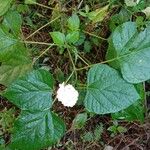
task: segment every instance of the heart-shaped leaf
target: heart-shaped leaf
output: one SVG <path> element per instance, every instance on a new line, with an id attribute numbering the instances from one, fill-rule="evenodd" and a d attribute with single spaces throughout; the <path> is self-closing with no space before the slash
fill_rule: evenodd
<path id="1" fill-rule="evenodd" d="M 39 112 L 34 112 L 22 111 L 22 112 L 19 118 L 16 122 L 14 128 L 14 132 L 12 136 L 12 144 L 11 142 L 10 147 L 11 149 L 26 150 L 39 150 L 41 149 L 52 145 L 59 141 L 62 136 L 64 135 L 65 129 L 65 125 L 63 121 L 57 116 L 53 113 L 52 113 L 48 110 Z"/>
<path id="2" fill-rule="evenodd" d="M 117 112 L 121 110 L 126 108 L 131 105 L 140 98 L 139 97 L 139 96 L 133 85 L 128 83 L 120 77 L 119 73 L 114 69 L 106 65 L 98 64 L 100 65 L 95 65 L 89 70 L 88 75 L 88 81 L 87 92 L 84 103 L 85 103 L 85 107 L 91 112 L 94 112 L 98 114 L 105 114 L 110 113 Z"/>
<path id="3" fill-rule="evenodd" d="M 107 60 L 114 59 L 114 61 L 110 62 L 110 63 L 113 67 L 121 69 L 122 74 L 124 79 L 131 83 L 139 83 L 147 80 L 150 79 L 150 67 L 149 63 L 150 57 L 150 26 L 144 29 L 144 31 L 139 32 L 135 23 L 131 22 L 128 22 L 116 28 L 109 41 L 109 46 L 107 56 Z"/>
<path id="4" fill-rule="evenodd" d="M 54 83 L 53 78 L 51 74 L 45 70 L 35 70 L 21 78 L 12 83 L 7 89 L 4 95 L 8 100 L 23 110 L 28 110 L 33 111 L 49 109 L 50 108 L 52 103 L 52 99 L 53 83 Z"/>

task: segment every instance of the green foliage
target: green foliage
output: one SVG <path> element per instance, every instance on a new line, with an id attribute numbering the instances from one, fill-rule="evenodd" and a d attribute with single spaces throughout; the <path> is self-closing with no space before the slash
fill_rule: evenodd
<path id="1" fill-rule="evenodd" d="M 107 13 L 108 5 L 107 5 L 102 8 L 96 10 L 88 13 L 87 17 L 94 23 L 101 22 L 103 20 Z"/>
<path id="2" fill-rule="evenodd" d="M 97 125 L 95 128 L 93 132 L 86 132 L 82 137 L 83 142 L 98 142 L 101 138 L 101 136 L 103 132 L 103 124 L 99 124 L 101 125 Z"/>
<path id="3" fill-rule="evenodd" d="M 94 23 L 101 22 L 105 17 L 107 13 L 108 7 L 108 5 L 107 5 L 103 7 L 90 12 L 89 10 L 90 10 L 89 6 L 87 4 L 85 7 L 85 12 L 81 11 L 79 13 L 81 16 L 86 17 Z"/>
<path id="4" fill-rule="evenodd" d="M 20 31 L 22 23 L 22 19 L 20 14 L 16 11 L 8 11 L 8 13 L 4 16 L 4 20 L 3 20 L 2 24 L 6 31 L 7 29 L 7 31 L 11 30 L 12 34 L 17 37 L 20 35 Z"/>
<path id="5" fill-rule="evenodd" d="M 110 67 L 106 65 L 101 65 L 94 65 L 90 70 L 88 73 L 88 78 L 87 80 L 88 84 L 87 89 L 87 93 L 85 99 L 85 106 L 88 111 L 97 113 L 98 114 L 103 114 L 116 112 L 125 108 L 126 108 L 135 102 L 139 99 L 139 96 L 135 89 L 133 85 L 128 83 L 124 80 L 121 77 L 117 71 Z"/>
<path id="6" fill-rule="evenodd" d="M 101 125 L 97 125 L 94 131 L 94 139 L 95 141 L 99 141 L 101 139 L 101 135 L 102 135 L 104 129 L 103 128 L 103 124 L 99 124 Z"/>
<path id="7" fill-rule="evenodd" d="M 139 32 L 135 23 L 131 22 L 127 22 L 122 25 L 116 28 L 116 29 L 111 36 L 110 40 L 109 41 L 109 46 L 107 54 L 107 60 L 114 59 L 116 59 L 114 61 L 110 62 L 110 65 L 121 70 L 124 79 L 131 83 L 139 83 L 148 80 L 150 77 L 150 69 L 149 65 L 150 53 L 150 43 L 149 45 L 150 37 L 150 26 L 149 26 L 142 31 Z"/>
<path id="8" fill-rule="evenodd" d="M 138 121 L 144 122 L 144 111 L 145 113 L 144 109 L 143 104 L 142 102 L 144 101 L 137 100 L 139 101 L 130 106 L 126 109 L 121 111 L 121 112 L 116 113 L 112 115 L 113 119 L 123 119 L 129 121 L 140 120 Z"/>
<path id="9" fill-rule="evenodd" d="M 75 129 L 79 129 L 83 128 L 86 123 L 87 119 L 87 113 L 80 113 L 82 114 L 78 114 L 73 121 L 72 128 Z"/>
<path id="10" fill-rule="evenodd" d="M 25 0 L 25 4 L 35 4 L 36 2 L 36 0 Z"/>
<path id="11" fill-rule="evenodd" d="M 1 127 L 0 127 L 4 133 L 9 132 L 13 131 L 12 130 L 12 127 L 15 120 L 15 110 L 12 108 L 8 110 L 5 108 L 4 110 L 0 112 L 0 123 Z M 0 135 L 1 137 L 1 133 Z"/>
<path id="12" fill-rule="evenodd" d="M 35 150 L 40 149 L 47 146 L 52 145 L 58 141 L 62 136 L 63 135 L 65 130 L 65 126 L 62 120 L 57 116 L 49 110 L 51 108 L 52 102 L 52 96 L 54 81 L 52 75 L 47 72 L 48 71 L 42 70 L 35 70 L 21 78 L 20 78 L 13 83 L 11 85 L 6 91 L 3 95 L 22 110 L 18 120 L 15 122 L 14 129 L 12 137 L 12 143 L 10 144 L 10 148 L 16 149 L 14 148 L 25 149 L 25 150 L 30 149 Z M 26 147 L 23 146 L 26 145 Z M 25 144 L 28 143 L 27 145 Z"/>
<path id="13" fill-rule="evenodd" d="M 73 14 L 68 20 L 68 28 L 72 31 L 78 31 L 78 30 L 80 26 L 80 22 L 79 17 L 75 14 Z"/>
<path id="14" fill-rule="evenodd" d="M 136 102 L 132 105 L 125 109 L 119 112 L 112 114 L 112 118 L 115 119 L 123 119 L 129 121 L 139 120 L 142 124 L 144 121 L 144 111 L 145 113 L 144 103 L 143 103 L 145 98 L 145 94 L 144 89 L 142 84 L 138 84 L 137 86 L 136 84 L 136 88 L 138 92 L 139 93 L 141 98 Z"/>
<path id="15" fill-rule="evenodd" d="M 148 15 L 145 8 L 149 4 L 143 0 L 137 1 L 110 0 L 108 1 L 100 0 L 87 1 L 79 4 L 78 9 L 74 9 L 66 10 L 71 2 L 66 4 L 67 1 L 49 1 L 46 7 L 42 2 L 39 3 L 35 0 L 25 0 L 23 5 L 14 0 L 0 0 L 0 84 L 7 87 L 1 94 L 20 109 L 19 117 L 16 119 L 12 109 L 0 113 L 0 123 L 4 132 L 12 133 L 11 137 L 11 142 L 6 149 L 17 150 L 39 150 L 55 144 L 60 141 L 65 132 L 65 124 L 51 109 L 55 111 L 54 103 L 57 97 L 56 85 L 63 82 L 72 84 L 77 87 L 79 94 L 79 99 L 77 104 L 84 105 L 86 110 L 90 113 L 91 117 L 96 114 L 112 114 L 112 118 L 116 120 L 121 119 L 131 121 L 138 120 L 143 123 L 145 110 L 144 106 L 145 92 L 141 83 L 150 79 L 150 67 L 149 63 L 150 57 L 150 23 L 148 20 Z M 84 134 L 82 138 L 83 142 L 100 142 L 103 131 L 103 124 L 95 126 L 95 129 Z M 83 112 L 78 114 L 73 121 L 71 129 L 80 129 L 84 127 L 88 119 L 87 112 Z M 115 123 L 108 128 L 112 136 L 117 134 L 126 132 L 127 129 Z M 51 64 L 55 58 L 56 52 L 47 53 L 52 46 L 56 46 L 53 50 L 58 49 L 61 56 L 56 56 L 56 64 Z M 38 41 L 41 37 L 45 40 L 41 34 L 46 34 L 44 29 L 47 25 L 46 32 L 50 32 L 51 37 L 46 41 Z M 4 141 L 2 137 L 3 133 L 0 133 L 0 140 L 1 146 L 4 150 Z M 72 149 L 74 145 L 69 140 L 65 147 Z M 105 59 L 99 57 L 100 52 L 102 57 L 106 52 L 106 60 L 102 62 Z M 45 70 L 40 69 L 46 67 L 52 72 L 52 74 Z M 110 33 L 106 27 L 109 26 L 111 33 L 110 37 L 106 39 Z M 40 47 L 30 45 L 34 44 L 45 45 Z M 71 10 L 74 10 L 71 16 L 67 16 Z M 28 35 L 32 30 L 38 28 L 32 34 Z M 40 8 L 38 13 L 36 5 Z M 47 49 L 43 50 L 46 46 L 50 46 Z M 35 4 L 35 8 L 29 5 Z M 147 17 L 143 15 L 141 11 L 145 13 Z M 46 64 L 48 59 L 51 63 Z M 37 39 L 37 41 L 30 41 L 33 39 Z M 39 33 L 39 37 L 34 35 Z M 43 25 L 44 21 L 48 24 Z M 112 16 L 113 12 L 117 14 Z"/>
<path id="16" fill-rule="evenodd" d="M 82 136 L 83 142 L 92 142 L 94 140 L 93 135 L 93 133 L 92 132 L 88 132 L 86 133 Z"/>
<path id="17" fill-rule="evenodd" d="M 13 0 L 0 0 L 0 16 L 4 15 L 8 10 L 9 9 L 11 4 Z"/>
<path id="18" fill-rule="evenodd" d="M 74 31 L 72 32 L 67 34 L 66 39 L 66 40 L 68 43 L 72 44 L 76 43 L 79 39 L 79 32 L 78 31 Z"/>
<path id="19" fill-rule="evenodd" d="M 116 121 L 114 121 L 112 126 L 110 126 L 107 130 L 111 132 L 111 135 L 112 137 L 119 133 L 123 133 L 127 132 L 127 129 L 125 127 L 118 125 L 118 122 Z"/>
<path id="20" fill-rule="evenodd" d="M 73 45 L 79 41 L 80 37 L 79 26 L 80 28 L 80 22 L 79 17 L 75 14 L 73 14 L 68 20 L 68 29 L 69 29 L 66 35 L 63 33 L 56 31 L 58 32 L 51 32 L 50 34 L 55 44 L 57 44 L 60 48 L 60 53 L 61 55 L 64 51 L 64 48 L 68 48 L 68 46 L 69 44 L 72 48 L 72 43 Z M 74 47 L 73 49 L 75 49 Z"/>
<path id="21" fill-rule="evenodd" d="M 14 80 L 23 75 L 27 72 L 31 70 L 32 66 L 31 65 L 31 61 L 29 55 L 29 53 L 27 49 L 24 45 L 19 39 L 21 35 L 20 35 L 22 20 L 20 14 L 19 14 L 15 11 L 9 11 L 4 17 L 4 19 L 0 28 L 0 62 L 2 63 L 0 67 L 0 84 L 6 85 L 7 86 L 14 81 Z"/>
<path id="22" fill-rule="evenodd" d="M 64 46 L 65 42 L 65 35 L 63 33 L 59 32 L 52 32 L 50 33 L 55 44 L 57 44 L 59 46 Z"/>
<path id="23" fill-rule="evenodd" d="M 5 91 L 4 95 L 9 101 L 13 103 L 21 109 L 26 110 L 35 111 L 44 110 L 50 108 L 52 103 L 52 97 L 53 87 L 54 81 L 52 75 L 47 72 L 48 71 L 42 70 L 37 70 L 35 71 L 34 71 L 21 78 L 20 78 L 11 84 L 9 88 L 7 88 L 6 93 Z M 41 98 L 43 99 L 45 100 L 41 100 Z"/>
<path id="24" fill-rule="evenodd" d="M 112 32 L 113 31 L 114 31 L 116 27 L 128 21 L 129 21 L 130 17 L 131 19 L 132 12 L 129 11 L 124 8 L 122 8 L 119 13 L 114 15 L 115 16 L 112 16 L 109 22 L 109 26 Z"/>
<path id="25" fill-rule="evenodd" d="M 39 150 L 44 147 L 52 145 L 59 141 L 59 140 L 62 136 L 64 134 L 65 128 L 64 122 L 57 116 L 53 113 L 52 113 L 47 109 L 48 110 L 38 111 L 39 112 L 33 111 L 35 112 L 29 111 L 22 111 L 19 118 L 16 122 L 14 128 L 14 133 L 12 137 L 12 142 L 9 147 L 12 149 L 19 149 L 30 150 L 28 149 L 35 150 Z"/>
<path id="26" fill-rule="evenodd" d="M 84 51 L 85 53 L 89 53 L 91 51 L 92 47 L 90 41 L 85 41 L 84 44 Z"/>

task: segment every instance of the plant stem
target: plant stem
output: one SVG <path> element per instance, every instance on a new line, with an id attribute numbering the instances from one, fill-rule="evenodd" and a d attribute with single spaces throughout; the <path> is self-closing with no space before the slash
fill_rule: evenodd
<path id="1" fill-rule="evenodd" d="M 92 64 L 81 68 L 77 68 L 76 71 L 79 71 L 90 68 L 95 65 L 98 64 L 102 64 L 114 61 L 115 60 L 119 58 L 115 58 L 113 59 L 112 59 L 98 63 Z"/>
<path id="2" fill-rule="evenodd" d="M 38 5 L 38 6 L 52 10 L 54 10 L 56 9 L 42 4 L 40 3 L 35 2 L 34 4 Z"/>
<path id="3" fill-rule="evenodd" d="M 78 54 L 77 54 L 79 58 L 80 59 L 88 66 L 90 65 Z"/>
<path id="4" fill-rule="evenodd" d="M 83 32 L 91 36 L 101 39 L 106 41 L 107 39 L 96 35 L 87 31 L 83 30 L 82 29 Z"/>
<path id="5" fill-rule="evenodd" d="M 48 51 L 51 47 L 55 45 L 56 44 L 53 44 L 50 46 L 41 53 L 32 63 L 33 66 L 35 62 L 47 52 L 48 52 Z"/>
<path id="6" fill-rule="evenodd" d="M 32 44 L 45 45 L 50 46 L 55 44 L 52 43 L 48 43 L 42 42 L 30 41 L 20 41 L 26 44 Z"/>
<path id="7" fill-rule="evenodd" d="M 72 72 L 65 82 L 66 85 L 68 81 L 69 81 L 73 74 L 74 74 L 75 70 L 72 71 Z"/>
<path id="8" fill-rule="evenodd" d="M 55 97 L 52 103 L 52 105 L 56 102 L 57 98 L 58 97 Z"/>
<path id="9" fill-rule="evenodd" d="M 69 56 L 70 59 L 72 63 L 73 67 L 73 72 L 75 72 L 76 79 L 77 81 L 77 76 L 76 67 L 73 61 L 73 59 L 70 52 L 68 48 L 67 49 Z"/>
<path id="10" fill-rule="evenodd" d="M 89 65 L 86 66 L 81 68 L 76 68 L 76 71 L 78 71 L 90 68 L 95 65 L 99 64 L 103 64 L 115 61 L 116 60 L 118 60 L 124 57 L 127 57 L 129 54 L 129 56 L 133 54 L 129 53 L 128 54 L 120 56 L 121 57 L 118 57 L 108 60 L 101 62 Z M 138 52 L 138 51 L 137 50 L 137 52 Z M 135 54 L 135 53 L 134 52 L 134 54 Z"/>
<path id="11" fill-rule="evenodd" d="M 59 16 L 57 17 L 44 25 L 31 34 L 26 38 L 26 40 L 33 36 L 34 35 L 42 29 L 44 28 L 55 21 L 61 17 Z"/>

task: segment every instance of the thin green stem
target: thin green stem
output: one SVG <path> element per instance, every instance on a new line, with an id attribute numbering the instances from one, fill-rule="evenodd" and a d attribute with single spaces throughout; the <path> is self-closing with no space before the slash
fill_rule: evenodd
<path id="1" fill-rule="evenodd" d="M 67 49 L 69 56 L 70 59 L 73 66 L 74 71 L 76 69 L 75 64 L 72 57 L 70 52 L 68 48 Z"/>
<path id="2" fill-rule="evenodd" d="M 102 40 L 107 40 L 107 39 L 96 35 L 87 31 L 83 30 L 82 29 L 83 32 L 91 36 L 98 38 Z"/>
<path id="3" fill-rule="evenodd" d="M 61 17 L 59 16 L 57 17 L 44 25 L 31 34 L 26 38 L 26 40 L 33 36 L 34 35 L 42 29 L 44 28 L 55 21 Z"/>
<path id="4" fill-rule="evenodd" d="M 77 54 L 79 59 L 83 61 L 88 67 L 90 65 L 78 54 Z"/>
<path id="5" fill-rule="evenodd" d="M 56 44 L 53 44 L 50 46 L 41 53 L 32 63 L 33 66 L 34 64 L 34 63 L 46 53 L 48 52 L 51 47 L 55 45 Z"/>
<path id="6" fill-rule="evenodd" d="M 42 4 L 40 3 L 35 2 L 34 4 L 38 5 L 38 6 L 52 10 L 54 10 L 56 9 Z"/>
<path id="7" fill-rule="evenodd" d="M 87 85 L 86 84 L 78 83 L 76 84 L 82 87 L 87 87 Z"/>
<path id="8" fill-rule="evenodd" d="M 69 56 L 70 59 L 73 66 L 73 70 L 75 73 L 76 79 L 77 81 L 77 76 L 76 67 L 71 54 L 69 49 L 67 47 L 67 49 Z"/>
<path id="9" fill-rule="evenodd" d="M 75 71 L 74 69 L 72 72 L 65 82 L 65 84 L 67 84 L 69 80 L 70 80 L 73 75 Z"/>
<path id="10" fill-rule="evenodd" d="M 30 41 L 20 41 L 26 44 L 32 44 L 45 45 L 50 46 L 55 44 L 52 43 L 48 43 L 42 42 Z"/>
<path id="11" fill-rule="evenodd" d="M 52 103 L 52 105 L 56 102 L 57 98 L 58 97 L 55 97 Z"/>
<path id="12" fill-rule="evenodd" d="M 79 71 L 90 68 L 95 65 L 98 64 L 102 64 L 114 61 L 115 60 L 119 58 L 114 58 L 112 59 L 98 63 L 92 64 L 81 68 L 77 68 L 76 71 Z"/>
<path id="13" fill-rule="evenodd" d="M 81 68 L 77 68 L 76 71 L 78 71 L 90 68 L 95 65 L 98 64 L 103 64 L 115 61 L 116 60 L 118 60 L 124 57 L 126 57 L 132 55 L 133 55 L 133 53 L 131 54 L 132 53 L 128 53 L 128 54 L 120 56 L 121 57 L 118 57 L 108 60 L 102 62 L 89 65 Z M 134 54 L 136 53 L 140 51 L 136 51 Z"/>

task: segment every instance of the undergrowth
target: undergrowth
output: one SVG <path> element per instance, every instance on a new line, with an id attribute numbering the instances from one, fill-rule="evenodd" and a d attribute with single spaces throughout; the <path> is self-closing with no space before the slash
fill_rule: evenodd
<path id="1" fill-rule="evenodd" d="M 42 1 L 30 0 L 21 1 L 17 0 L 0 0 L 0 72 L 1 96 L 3 105 L 0 109 L 0 137 L 1 149 L 16 150 L 38 150 L 46 148 L 51 149 L 75 149 L 80 142 L 79 149 L 97 149 L 109 148 L 113 149 L 110 138 L 115 138 L 120 136 L 124 140 L 132 127 L 128 127 L 128 123 L 133 123 L 134 126 L 145 123 L 148 116 L 147 99 L 148 93 L 146 90 L 150 77 L 150 67 L 149 63 L 150 57 L 150 2 L 145 0 L 107 0 L 89 0 L 85 1 L 47 0 Z M 127 148 L 135 143 L 129 142 L 130 144 L 121 146 Z M 146 133 L 145 127 L 142 132 Z M 114 143 L 117 148 L 121 148 Z M 139 136 L 136 140 L 140 140 Z M 106 142 L 108 138 L 110 142 Z M 5 102 L 10 104 L 4 104 Z"/>

